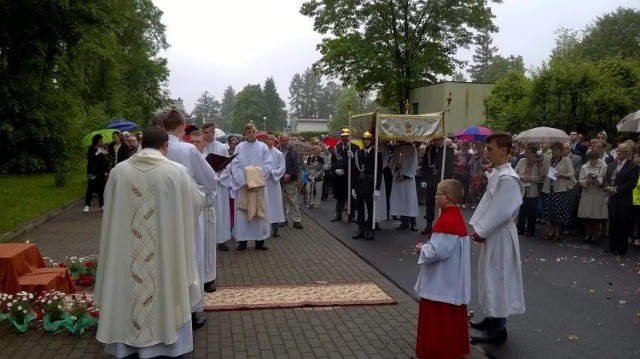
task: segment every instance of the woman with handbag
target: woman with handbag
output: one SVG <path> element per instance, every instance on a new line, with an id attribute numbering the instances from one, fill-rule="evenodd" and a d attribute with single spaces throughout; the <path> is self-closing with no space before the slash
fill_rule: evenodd
<path id="1" fill-rule="evenodd" d="M 546 175 L 542 190 L 546 195 L 544 203 L 544 217 L 549 223 L 549 231 L 547 239 L 554 240 L 560 239 L 561 233 L 561 226 L 568 223 L 570 219 L 569 200 L 570 199 L 568 190 L 572 188 L 577 182 L 574 175 L 573 165 L 570 159 L 562 155 L 564 144 L 557 142 L 550 145 L 551 157 L 544 160 L 542 167 L 542 174 Z"/>

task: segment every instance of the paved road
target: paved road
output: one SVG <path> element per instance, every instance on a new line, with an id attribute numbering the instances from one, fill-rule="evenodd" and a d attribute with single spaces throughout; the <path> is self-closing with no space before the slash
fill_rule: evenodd
<path id="1" fill-rule="evenodd" d="M 539 225 L 540 237 L 525 237 L 520 240 L 526 304 L 528 309 L 524 315 L 514 316 L 508 319 L 509 339 L 507 343 L 499 346 L 485 345 L 479 347 L 489 355 L 498 358 L 640 358 L 640 250 L 632 247 L 626 256 L 618 257 L 601 253 L 604 244 L 585 244 L 577 238 L 569 238 L 559 242 L 549 242 L 542 238 L 545 228 Z M 381 223 L 382 231 L 377 232 L 375 241 L 351 240 L 357 227 L 344 223 L 331 223 L 334 201 L 323 202 L 320 209 L 305 210 L 311 217 L 375 268 L 412 296 L 418 272 L 417 257 L 410 252 L 415 242 L 424 239 L 418 232 L 392 230 L 399 223 L 391 221 Z M 472 249 L 472 295 L 471 310 L 478 310 L 475 271 L 480 245 L 473 244 Z M 473 213 L 467 208 L 464 213 L 467 220 Z M 424 219 L 418 219 L 418 227 L 424 226 Z M 571 341 L 570 336 L 578 337 Z"/>

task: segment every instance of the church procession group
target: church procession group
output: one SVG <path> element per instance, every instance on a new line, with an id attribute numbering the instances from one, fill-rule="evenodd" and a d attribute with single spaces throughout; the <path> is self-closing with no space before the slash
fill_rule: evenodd
<path id="1" fill-rule="evenodd" d="M 193 331 L 205 325 L 203 300 L 205 293 L 216 291 L 216 252 L 230 250 L 226 243 L 233 237 L 238 243 L 236 250 L 246 250 L 248 242 L 254 242 L 255 250 L 268 250 L 265 240 L 279 236 L 279 229 L 292 221 L 295 229 L 303 229 L 298 203 L 300 169 L 312 166 L 314 155 L 304 162 L 290 145 L 288 135 L 282 134 L 275 148 L 275 135 L 268 132 L 262 141 L 258 141 L 256 128 L 251 122 L 244 126 L 243 142 L 231 141 L 226 145 L 214 140 L 215 124 L 208 123 L 190 135 L 190 143 L 185 142 L 185 117 L 180 111 L 173 108 L 157 112 L 152 125 L 143 131 L 140 150 L 110 170 L 104 191 L 104 206 L 95 297 L 102 311 L 96 338 L 105 345 L 105 351 L 116 357 L 180 356 L 193 350 Z M 525 312 L 517 232 L 514 222 L 522 201 L 523 185 L 509 163 L 511 136 L 496 133 L 487 139 L 486 156 L 493 166 L 484 194 L 470 223 L 475 233 L 468 235 L 460 207 L 466 192 L 461 181 L 441 178 L 443 136 L 433 136 L 428 158 L 419 163 L 417 148 L 410 142 L 381 143 L 376 148 L 373 130 L 362 134 L 363 149 L 351 143 L 349 128 L 341 131 L 341 141 L 331 149 L 331 164 L 321 168 L 331 173 L 336 204 L 334 222 L 342 221 L 345 207 L 353 209 L 347 216 L 359 226 L 352 239 L 373 240 L 377 221 L 397 216 L 400 220 L 397 230 L 417 231 L 418 188 L 425 191 L 428 242 L 416 247 L 421 268 L 415 291 L 421 297 L 416 352 L 418 357 L 454 358 L 470 353 L 468 324 L 483 333 L 470 339 L 477 342 L 500 343 L 506 340 L 506 317 Z M 470 299 L 470 239 L 482 245 L 478 269 L 478 289 L 484 320 L 477 323 L 467 322 L 467 305 Z M 211 154 L 232 158 L 229 165 L 215 170 L 206 157 Z M 442 213 L 434 223 L 437 207 Z M 353 211 L 357 213 L 357 220 L 351 219 Z"/>

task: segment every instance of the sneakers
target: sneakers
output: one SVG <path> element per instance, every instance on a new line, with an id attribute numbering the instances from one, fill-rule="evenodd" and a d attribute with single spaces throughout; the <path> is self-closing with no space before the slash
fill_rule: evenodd
<path id="1" fill-rule="evenodd" d="M 85 205 L 83 209 L 83 211 L 84 213 L 88 213 L 90 208 L 89 206 Z"/>

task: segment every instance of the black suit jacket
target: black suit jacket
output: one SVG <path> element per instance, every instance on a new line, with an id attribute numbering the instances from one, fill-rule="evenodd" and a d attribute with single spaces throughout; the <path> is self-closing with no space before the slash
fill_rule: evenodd
<path id="1" fill-rule="evenodd" d="M 347 153 L 349 148 L 348 144 L 343 145 L 343 143 L 339 143 L 334 147 L 334 152 L 331 156 L 331 161 L 332 173 L 335 173 L 335 170 L 340 169 L 344 170 L 346 177 L 348 169 L 348 161 L 349 159 Z M 358 146 L 352 143 L 351 146 L 351 150 L 355 153 L 359 148 Z"/>
<path id="2" fill-rule="evenodd" d="M 374 189 L 375 156 L 375 150 L 370 147 L 369 154 L 365 154 L 365 149 L 358 150 L 355 154 L 352 165 L 352 182 L 357 193 L 373 193 Z M 377 166 L 377 173 L 375 173 L 375 190 L 379 190 L 381 186 L 382 174 L 382 162 L 381 153 L 378 151 Z"/>
<path id="3" fill-rule="evenodd" d="M 445 179 L 449 179 L 453 178 L 454 170 L 454 152 L 453 148 L 444 145 L 439 147 L 431 146 L 427 147 L 421 166 L 421 182 L 425 182 L 434 187 L 441 181 L 442 159 L 443 152 L 442 151 L 443 146 L 447 149 L 445 161 Z"/>
<path id="4" fill-rule="evenodd" d="M 289 146 L 285 158 L 285 174 L 289 175 L 291 180 L 297 179 L 300 169 L 300 158 L 297 152 L 293 148 Z M 282 151 L 280 147 L 277 148 Z"/>
<path id="5" fill-rule="evenodd" d="M 632 159 L 628 159 L 616 176 L 615 180 L 612 179 L 613 174 L 618 165 L 618 161 L 616 160 L 610 163 L 607 167 L 603 181 L 603 187 L 615 187 L 617 192 L 609 195 L 609 206 L 615 206 L 616 208 L 633 206 L 633 196 L 632 192 L 637 184 L 640 172 L 640 168 L 634 163 Z"/>
<path id="6" fill-rule="evenodd" d="M 572 153 L 577 155 L 581 157 L 583 160 L 584 161 L 586 155 L 587 149 L 587 147 L 578 142 L 572 149 Z"/>

